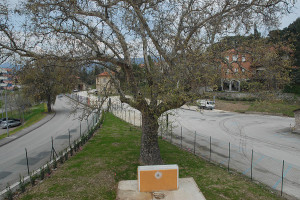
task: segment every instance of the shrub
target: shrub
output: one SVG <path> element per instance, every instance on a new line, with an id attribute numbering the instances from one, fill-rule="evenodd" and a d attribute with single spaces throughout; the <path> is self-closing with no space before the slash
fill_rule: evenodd
<path id="1" fill-rule="evenodd" d="M 35 184 L 35 180 L 36 182 L 37 176 L 32 174 L 30 176 L 30 182 L 33 187 Z"/>
<path id="2" fill-rule="evenodd" d="M 20 179 L 19 184 L 19 188 L 22 194 L 23 193 L 25 192 L 25 188 L 24 177 L 23 177 L 20 175 L 19 174 Z"/>
<path id="3" fill-rule="evenodd" d="M 56 169 L 57 168 L 57 164 L 56 157 L 54 155 L 53 162 L 53 169 Z"/>
<path id="4" fill-rule="evenodd" d="M 49 164 L 47 162 L 46 169 L 45 170 L 48 175 L 52 174 L 51 173 L 51 170 Z"/>
<path id="5" fill-rule="evenodd" d="M 40 179 L 43 180 L 45 175 L 45 170 L 42 166 L 40 169 Z"/>
<path id="6" fill-rule="evenodd" d="M 60 153 L 60 159 L 59 157 L 60 164 L 63 164 L 63 155 L 64 154 Z"/>
<path id="7" fill-rule="evenodd" d="M 68 159 L 68 153 L 67 150 L 64 156 L 65 157 L 65 161 L 69 160 Z"/>
<path id="8" fill-rule="evenodd" d="M 13 200 L 13 194 L 10 188 L 10 186 L 8 183 L 6 187 L 7 191 L 5 197 L 5 199 L 12 200 Z"/>

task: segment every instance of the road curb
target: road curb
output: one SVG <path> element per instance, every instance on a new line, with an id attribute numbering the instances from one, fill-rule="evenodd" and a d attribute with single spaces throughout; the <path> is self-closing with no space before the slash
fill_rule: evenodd
<path id="1" fill-rule="evenodd" d="M 48 119 L 37 126 L 32 128 L 28 127 L 29 128 L 28 130 L 23 132 L 18 135 L 18 133 L 16 133 L 13 135 L 14 137 L 7 138 L 7 137 L 2 139 L 1 141 L 0 139 L 0 147 L 4 146 L 4 145 L 8 144 L 13 141 L 17 139 L 22 137 L 22 136 L 26 135 L 31 132 L 37 129 L 38 128 L 39 128 L 48 122 L 55 117 L 56 113 L 55 110 L 53 113 L 49 114 L 44 118 L 38 122 L 36 123 L 38 123 L 49 116 L 50 116 L 49 119 Z M 34 126 L 34 125 L 35 124 L 31 125 Z M 20 133 L 22 131 L 21 129 Z"/>

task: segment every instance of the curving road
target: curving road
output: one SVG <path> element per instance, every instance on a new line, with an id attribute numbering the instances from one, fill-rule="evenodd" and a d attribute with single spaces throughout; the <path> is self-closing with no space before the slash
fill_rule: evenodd
<path id="1" fill-rule="evenodd" d="M 80 123 L 81 125 L 81 134 L 87 129 L 87 121 L 80 122 L 78 119 L 78 115 L 70 115 L 71 106 L 70 101 L 67 97 L 56 98 L 56 102 L 53 108 L 56 113 L 55 117 L 45 124 L 20 138 L 10 143 L 0 147 L 0 192 L 6 187 L 8 182 L 11 185 L 17 181 L 19 181 L 19 175 L 27 176 L 27 169 L 25 151 L 25 147 L 28 152 L 30 172 L 47 163 L 50 159 L 51 145 L 51 139 L 53 136 L 55 151 L 58 153 L 67 148 L 69 143 L 69 134 L 70 132 L 71 145 L 73 140 L 79 138 L 80 132 Z M 91 119 L 88 121 L 90 125 L 93 123 Z"/>
<path id="2" fill-rule="evenodd" d="M 254 179 L 264 183 L 277 190 L 281 190 L 282 175 L 283 173 L 284 181 L 283 192 L 300 199 L 300 135 L 291 133 L 290 127 L 295 125 L 295 118 L 264 115 L 250 114 L 242 114 L 217 110 L 198 112 L 180 109 L 176 109 L 169 117 L 173 123 L 173 135 L 177 135 L 177 139 L 173 136 L 173 142 L 179 144 L 180 129 L 183 128 L 183 137 L 184 145 L 193 150 L 194 139 L 196 131 L 196 153 L 204 157 L 212 159 L 216 163 L 227 166 L 240 172 L 250 177 L 251 175 L 251 159 L 252 161 L 252 174 Z M 212 143 L 211 147 L 212 153 L 210 156 L 210 136 Z M 229 157 L 229 147 L 230 149 L 230 160 Z"/>

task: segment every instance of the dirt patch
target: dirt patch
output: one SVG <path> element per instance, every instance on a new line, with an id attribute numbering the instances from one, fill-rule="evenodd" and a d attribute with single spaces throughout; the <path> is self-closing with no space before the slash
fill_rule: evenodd
<path id="1" fill-rule="evenodd" d="M 241 102 L 235 102 L 223 101 L 217 100 L 219 101 L 216 101 L 215 109 L 216 107 L 216 109 L 228 111 L 234 112 L 238 111 L 241 112 L 245 111 L 244 112 L 248 110 L 250 106 L 249 104 Z"/>

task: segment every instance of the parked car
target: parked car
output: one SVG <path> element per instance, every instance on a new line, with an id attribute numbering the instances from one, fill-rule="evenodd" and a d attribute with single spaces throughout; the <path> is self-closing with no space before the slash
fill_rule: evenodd
<path id="1" fill-rule="evenodd" d="M 4 118 L 0 118 L 0 125 L 3 121 L 7 121 L 6 120 L 5 116 Z M 20 121 L 20 119 L 10 118 L 7 119 L 10 120 Z"/>
<path id="2" fill-rule="evenodd" d="M 21 125 L 21 124 L 20 120 L 9 120 L 7 121 L 2 121 L 0 125 L 1 127 L 1 129 L 2 127 L 3 129 L 8 127 L 6 126 L 10 127 L 8 128 L 13 127 Z"/>
<path id="3" fill-rule="evenodd" d="M 201 100 L 197 100 L 197 104 L 200 109 L 207 109 L 211 110 L 215 108 L 215 102 L 213 101 Z"/>

